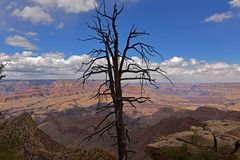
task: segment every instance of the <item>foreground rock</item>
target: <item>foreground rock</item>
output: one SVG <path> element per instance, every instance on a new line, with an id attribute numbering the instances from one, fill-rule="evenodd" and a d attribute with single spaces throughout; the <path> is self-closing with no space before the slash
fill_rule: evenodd
<path id="1" fill-rule="evenodd" d="M 44 160 L 116 160 L 115 156 L 111 155 L 111 154 L 104 151 L 95 149 L 86 151 L 82 150 L 72 150 L 65 147 L 52 140 L 49 136 L 37 128 L 35 123 L 30 116 L 26 115 L 22 115 L 18 117 L 7 121 L 0 127 L 0 159 L 3 160 L 22 160 L 20 159 L 29 160 L 39 159 Z"/>
<path id="2" fill-rule="evenodd" d="M 149 157 L 153 160 L 171 160 L 169 159 L 182 160 L 180 159 L 188 160 L 192 159 L 197 160 L 240 160 L 240 122 L 230 121 L 212 120 L 204 122 L 205 126 L 203 127 L 192 127 L 190 131 L 180 132 L 156 139 L 157 143 L 149 144 L 147 150 Z"/>
<path id="3" fill-rule="evenodd" d="M 148 160 L 148 156 L 145 151 L 148 144 L 156 142 L 155 141 L 155 137 L 168 136 L 166 135 L 173 134 L 179 132 L 186 131 L 191 129 L 191 126 L 196 126 L 203 127 L 203 124 L 199 121 L 190 117 L 180 118 L 169 117 L 169 118 L 162 119 L 160 122 L 153 126 L 146 128 L 137 128 L 132 130 L 129 135 L 133 142 L 133 147 L 137 152 L 138 153 L 132 155 L 131 160 Z"/>

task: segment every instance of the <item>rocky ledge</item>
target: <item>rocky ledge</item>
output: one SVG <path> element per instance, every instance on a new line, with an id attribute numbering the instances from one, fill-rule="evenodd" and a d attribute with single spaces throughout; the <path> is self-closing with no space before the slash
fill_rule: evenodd
<path id="1" fill-rule="evenodd" d="M 31 116 L 27 115 L 21 115 L 21 116 L 14 118 L 6 120 L 4 123 L 0 125 L 0 159 L 3 160 L 40 160 L 38 159 L 45 160 L 116 160 L 115 156 L 109 153 L 102 150 L 95 149 L 91 150 L 75 150 L 69 149 L 58 143 L 54 141 L 46 134 L 42 131 L 38 129 L 36 125 Z"/>
<path id="2" fill-rule="evenodd" d="M 160 137 L 156 138 L 156 142 L 148 145 L 147 150 L 150 159 L 155 160 L 183 160 L 181 159 L 188 160 L 233 160 L 240 160 L 240 122 L 225 120 L 221 121 L 217 120 L 204 121 L 204 127 L 198 127 L 192 126 L 190 131 L 179 132 L 174 134 L 169 135 L 165 137 Z"/>

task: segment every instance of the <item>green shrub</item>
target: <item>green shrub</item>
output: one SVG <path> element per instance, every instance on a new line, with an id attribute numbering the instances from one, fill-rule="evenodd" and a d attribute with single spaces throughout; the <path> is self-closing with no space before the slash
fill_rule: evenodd
<path id="1" fill-rule="evenodd" d="M 10 141 L 1 141 L 0 144 L 0 159 L 3 160 L 21 160 L 23 159 L 23 155 L 21 149 L 21 145 L 20 147 L 19 141 L 13 139 Z"/>

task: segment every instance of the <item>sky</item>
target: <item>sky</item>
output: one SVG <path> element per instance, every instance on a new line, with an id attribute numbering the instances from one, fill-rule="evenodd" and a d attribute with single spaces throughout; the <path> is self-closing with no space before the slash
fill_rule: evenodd
<path id="1" fill-rule="evenodd" d="M 118 0 L 119 4 L 124 3 L 124 13 L 119 17 L 118 26 L 120 38 L 120 46 L 125 46 L 126 36 L 133 24 L 135 24 L 139 30 L 143 30 L 151 34 L 150 36 L 139 39 L 154 46 L 162 55 L 164 60 L 159 57 L 150 57 L 152 65 L 158 64 L 167 72 L 169 77 L 175 82 L 240 82 L 240 0 L 203 0 L 199 1 L 187 0 L 182 1 L 176 0 Z M 91 23 L 92 16 L 95 12 L 95 5 L 99 6 L 101 0 L 0 0 L 0 62 L 6 63 L 5 72 L 8 79 L 73 79 L 79 77 L 75 73 L 80 67 L 82 62 L 89 60 L 89 56 L 84 55 L 94 47 L 100 44 L 77 41 L 77 38 L 83 39 L 93 32 L 87 28 L 87 23 Z M 111 11 L 113 0 L 106 0 L 107 8 Z M 160 82 L 165 80 L 160 77 L 156 77 Z M 136 55 L 131 55 L 138 61 L 139 57 Z"/>

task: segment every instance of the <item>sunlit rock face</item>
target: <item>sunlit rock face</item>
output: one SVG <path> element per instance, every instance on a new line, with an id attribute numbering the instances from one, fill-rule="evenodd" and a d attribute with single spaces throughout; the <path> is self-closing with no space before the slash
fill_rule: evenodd
<path id="1" fill-rule="evenodd" d="M 203 156 L 208 154 L 209 158 L 215 157 L 215 159 L 220 160 L 240 160 L 240 151 L 239 147 L 240 137 L 240 122 L 226 120 L 220 121 L 222 120 L 211 120 L 204 122 L 205 127 L 192 127 L 190 131 L 179 132 L 174 134 L 171 134 L 165 137 L 156 138 L 156 142 L 148 145 L 147 150 L 149 156 L 153 160 L 166 160 L 170 159 L 175 156 L 179 158 L 187 156 L 194 158 L 199 159 Z"/>
<path id="2" fill-rule="evenodd" d="M 9 116 L 16 115 L 27 112 L 34 115 L 34 118 L 39 121 L 43 121 L 50 113 L 58 113 L 75 107 L 84 108 L 91 106 L 97 103 L 98 99 L 91 99 L 96 93 L 98 86 L 102 81 L 88 81 L 84 87 L 78 82 L 74 80 L 41 80 L 29 81 L 0 81 L 0 111 Z M 159 84 L 159 88 L 150 87 L 146 87 L 143 93 L 144 96 L 151 97 L 152 103 L 137 104 L 137 108 L 136 109 L 127 103 L 124 108 L 125 113 L 134 118 L 137 118 L 143 116 L 150 116 L 165 107 L 172 109 L 173 112 L 181 110 L 195 110 L 200 107 L 208 107 L 215 108 L 227 111 L 240 111 L 240 84 L 229 83 L 203 84 L 175 84 L 174 86 L 165 83 L 163 84 Z M 137 97 L 141 94 L 140 85 L 131 83 L 129 84 L 123 84 L 123 90 L 124 96 L 135 96 Z M 107 101 L 111 101 L 110 97 Z"/>

